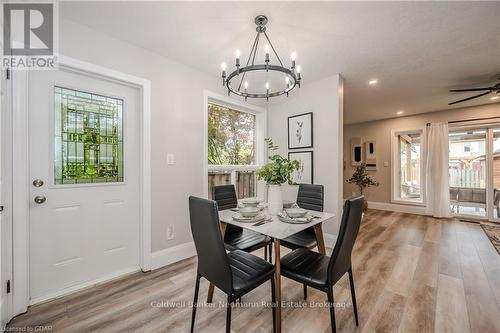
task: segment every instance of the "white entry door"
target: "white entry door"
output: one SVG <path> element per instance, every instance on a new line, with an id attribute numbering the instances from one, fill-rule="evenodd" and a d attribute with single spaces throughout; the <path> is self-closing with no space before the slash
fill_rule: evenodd
<path id="1" fill-rule="evenodd" d="M 28 104 L 29 110 L 30 235 L 30 300 L 34 303 L 72 291 L 87 285 L 139 269 L 140 261 L 140 93 L 139 89 L 116 82 L 67 70 L 60 69 L 52 71 L 30 71 L 29 76 Z"/>

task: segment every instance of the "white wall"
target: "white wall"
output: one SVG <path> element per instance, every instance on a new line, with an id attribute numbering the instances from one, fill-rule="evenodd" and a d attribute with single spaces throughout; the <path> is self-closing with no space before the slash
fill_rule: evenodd
<path id="1" fill-rule="evenodd" d="M 391 203 L 391 169 L 392 165 L 391 154 L 391 130 L 409 130 L 419 128 L 425 128 L 427 122 L 444 122 L 449 121 L 491 117 L 500 116 L 500 103 L 493 103 L 484 105 L 443 111 L 426 113 L 410 116 L 346 125 L 344 129 L 344 158 L 346 162 L 346 168 L 344 171 L 344 180 L 349 179 L 355 169 L 351 164 L 350 139 L 354 137 L 361 137 L 363 141 L 372 140 L 376 141 L 377 170 L 368 172 L 374 179 L 380 182 L 380 186 L 366 189 L 365 194 L 367 200 L 374 202 Z M 344 182 L 344 186 L 343 193 L 345 197 L 351 196 L 353 192 L 357 192 L 355 186 Z M 384 167 L 384 162 L 389 163 Z"/>
<path id="2" fill-rule="evenodd" d="M 223 93 L 218 75 L 210 76 L 159 55 L 107 36 L 101 33 L 70 21 L 60 20 L 60 49 L 62 54 L 151 80 L 151 151 L 152 205 L 152 252 L 192 241 L 189 224 L 187 199 L 189 195 L 203 195 L 203 89 L 208 89 L 216 92 Z M 166 152 L 175 154 L 176 165 L 166 165 Z M 174 229 L 174 239 L 167 242 L 167 228 L 171 224 Z M 219 67 L 214 67 L 217 74 Z"/>
<path id="3" fill-rule="evenodd" d="M 337 214 L 337 219 L 324 225 L 324 232 L 331 234 L 337 234 L 338 217 L 341 213 L 342 197 L 342 170 L 343 110 L 343 81 L 340 74 L 317 81 L 304 83 L 302 87 L 291 92 L 288 99 L 280 99 L 278 103 L 268 105 L 268 134 L 279 147 L 279 153 L 284 156 L 288 156 L 287 125 L 287 120 L 289 116 L 313 111 L 313 148 L 303 150 L 314 150 L 314 183 L 325 185 L 325 211 Z M 302 151 L 297 149 L 295 151 Z"/>

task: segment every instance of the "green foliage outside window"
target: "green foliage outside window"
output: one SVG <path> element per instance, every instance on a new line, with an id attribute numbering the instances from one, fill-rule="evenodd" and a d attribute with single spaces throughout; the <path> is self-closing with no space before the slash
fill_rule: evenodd
<path id="1" fill-rule="evenodd" d="M 208 106 L 208 163 L 212 165 L 251 165 L 255 164 L 255 139 L 256 115 L 238 111 L 211 103 Z"/>

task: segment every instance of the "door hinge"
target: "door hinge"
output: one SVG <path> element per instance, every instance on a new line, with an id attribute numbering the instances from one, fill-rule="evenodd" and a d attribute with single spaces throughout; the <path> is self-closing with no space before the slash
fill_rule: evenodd
<path id="1" fill-rule="evenodd" d="M 11 281 L 9 280 L 7 280 L 6 289 L 7 294 L 9 294 L 11 291 Z"/>
<path id="2" fill-rule="evenodd" d="M 9 80 L 10 80 L 10 68 L 7 68 L 6 71 L 6 79 Z"/>

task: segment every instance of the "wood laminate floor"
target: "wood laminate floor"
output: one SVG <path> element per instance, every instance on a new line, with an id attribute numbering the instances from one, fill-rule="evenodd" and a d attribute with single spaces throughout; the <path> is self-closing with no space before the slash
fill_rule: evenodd
<path id="1" fill-rule="evenodd" d="M 500 258 L 478 224 L 436 219 L 416 215 L 370 210 L 365 216 L 353 253 L 353 265 L 359 311 L 360 327 L 355 327 L 347 276 L 343 277 L 334 288 L 338 332 L 476 332 L 487 333 L 500 332 Z M 28 312 L 13 319 L 7 329 L 13 330 L 41 327 L 56 332 L 189 332 L 191 305 L 194 290 L 196 259 L 192 258 L 149 273 L 136 273 L 109 283 L 102 284 L 60 299 L 31 307 Z M 282 296 L 286 306 L 282 313 L 283 332 L 330 332 L 329 312 L 324 306 L 326 294 L 310 289 L 307 303 L 303 303 L 302 286 L 283 277 L 282 282 Z M 266 283 L 243 298 L 242 306 L 233 309 L 232 332 L 272 332 L 271 310 L 261 305 L 270 299 L 270 284 Z M 225 325 L 225 308 L 218 306 L 226 297 L 216 289 L 213 307 L 198 308 L 195 332 L 223 332 Z M 202 279 L 200 290 L 200 301 L 206 298 L 208 283 Z"/>

